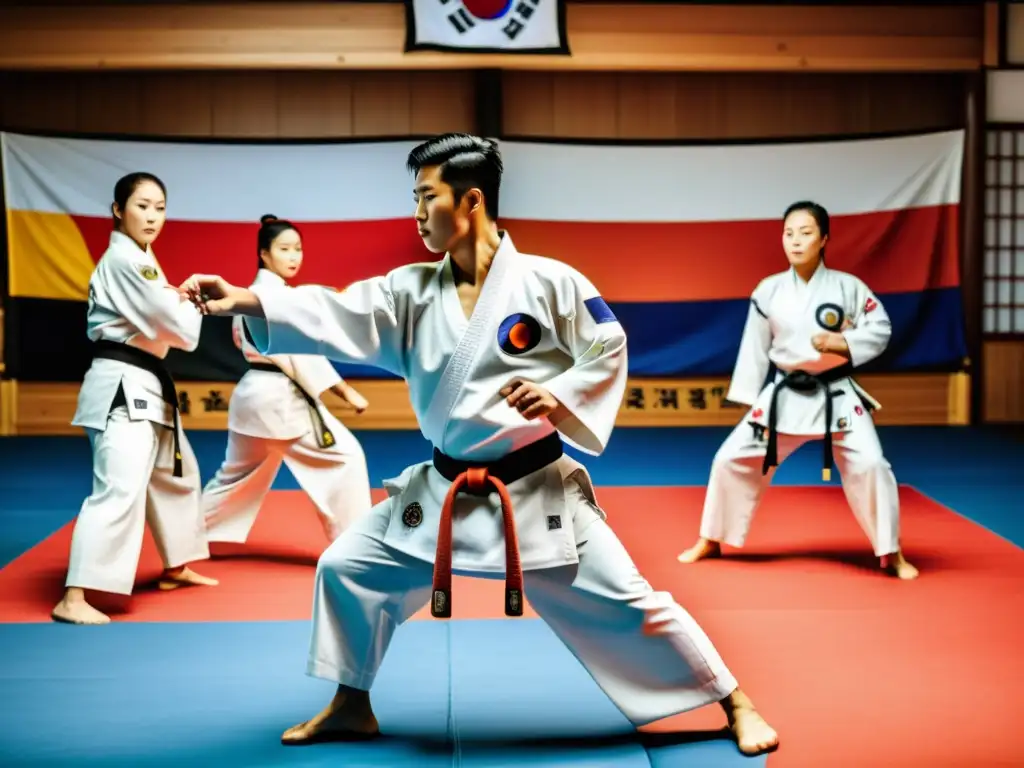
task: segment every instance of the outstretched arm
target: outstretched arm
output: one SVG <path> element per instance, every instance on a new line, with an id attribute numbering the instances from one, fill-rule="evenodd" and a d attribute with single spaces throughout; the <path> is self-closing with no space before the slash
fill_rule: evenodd
<path id="1" fill-rule="evenodd" d="M 295 287 L 269 285 L 241 288 L 231 285 L 218 276 L 196 275 L 183 283 L 180 290 L 191 298 L 204 313 L 243 315 L 253 345 L 261 355 L 304 354 L 321 355 L 337 361 L 374 366 L 404 377 L 403 324 L 386 276 L 357 282 L 342 291 L 315 285 Z"/>

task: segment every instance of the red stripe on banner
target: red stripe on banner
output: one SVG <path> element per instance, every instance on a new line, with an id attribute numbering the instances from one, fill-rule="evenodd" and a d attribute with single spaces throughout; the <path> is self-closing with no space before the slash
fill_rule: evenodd
<path id="1" fill-rule="evenodd" d="M 403 219 L 368 221 L 296 223 L 303 237 L 304 260 L 297 282 L 343 287 L 355 281 L 382 274 L 405 264 L 439 259 L 424 247 L 411 216 Z M 196 273 L 219 274 L 234 284 L 249 285 L 257 270 L 257 224 L 227 222 L 168 221 L 153 249 L 170 282 L 179 282 Z M 109 218 L 74 216 L 94 261 L 98 260 L 109 244 L 111 227 Z"/>
<path id="2" fill-rule="evenodd" d="M 787 267 L 782 247 L 782 222 L 777 220 L 661 223 L 603 223 L 503 220 L 520 250 L 556 258 L 580 269 L 611 302 L 654 302 L 699 301 L 746 298 L 762 279 Z M 832 236 L 826 249 L 828 266 L 860 276 L 876 293 L 899 293 L 960 286 L 959 205 L 940 206 L 831 217 Z"/>
<path id="3" fill-rule="evenodd" d="M 520 220 L 503 220 L 519 250 L 562 260 L 583 272 L 610 302 L 678 302 L 746 298 L 761 279 L 787 267 L 781 244 L 781 222 L 775 220 L 671 223 L 625 222 L 597 223 Z M 857 275 L 879 294 L 913 292 L 959 286 L 959 205 L 939 206 L 833 217 L 827 260 L 828 266 Z M 305 260 L 297 282 L 343 287 L 354 281 L 381 274 L 407 263 L 438 260 L 419 241 L 413 218 L 372 221 L 297 223 L 304 239 Z M 256 274 L 256 224 L 168 221 L 154 250 L 171 283 L 195 273 L 216 273 L 237 284 L 248 284 Z M 94 259 L 100 258 L 109 241 L 110 221 L 106 217 L 74 217 Z"/>

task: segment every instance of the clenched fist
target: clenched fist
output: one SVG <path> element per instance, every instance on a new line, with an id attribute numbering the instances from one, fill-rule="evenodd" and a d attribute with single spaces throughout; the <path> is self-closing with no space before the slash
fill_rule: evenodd
<path id="1" fill-rule="evenodd" d="M 557 399 L 543 387 L 533 382 L 515 379 L 499 391 L 499 395 L 505 398 L 508 405 L 516 409 L 525 419 L 530 420 L 549 415 L 556 411 L 561 405 Z"/>
<path id="2" fill-rule="evenodd" d="M 219 276 L 196 274 L 184 281 L 178 289 L 180 294 L 187 298 L 205 315 L 229 315 L 240 314 L 261 315 L 259 301 L 250 290 L 234 286 Z"/>

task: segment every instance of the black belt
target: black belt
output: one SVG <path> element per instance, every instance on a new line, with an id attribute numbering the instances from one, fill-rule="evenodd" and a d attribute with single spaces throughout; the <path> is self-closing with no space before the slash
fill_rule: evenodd
<path id="1" fill-rule="evenodd" d="M 471 462 L 452 458 L 434 447 L 433 456 L 433 467 L 450 482 L 454 482 L 460 475 L 470 470 L 486 468 L 488 475 L 496 478 L 508 485 L 558 460 L 563 454 L 563 444 L 557 433 L 553 431 L 550 435 L 515 451 L 493 462 Z"/>
<path id="2" fill-rule="evenodd" d="M 293 383 L 307 404 L 317 435 L 317 440 L 319 448 L 328 448 L 334 445 L 336 440 L 332 433 L 326 424 L 319 410 L 317 401 L 307 392 L 297 382 L 278 366 L 272 363 L 253 362 L 249 364 L 250 369 L 267 372 L 282 374 Z"/>
<path id="3" fill-rule="evenodd" d="M 161 359 L 141 349 L 122 343 L 105 340 L 94 342 L 94 359 L 106 359 L 121 362 L 142 369 L 156 376 L 161 386 L 161 396 L 165 403 L 172 407 L 173 415 L 174 464 L 173 475 L 182 478 L 182 458 L 179 435 L 179 408 L 177 392 L 174 381 Z"/>
<path id="4" fill-rule="evenodd" d="M 832 402 L 833 394 L 829 385 L 834 382 L 851 376 L 854 369 L 852 365 L 848 363 L 815 375 L 804 371 L 795 371 L 788 373 L 776 384 L 772 394 L 768 415 L 768 435 L 767 448 L 762 468 L 762 474 L 766 475 L 772 467 L 778 466 L 777 455 L 777 421 L 778 415 L 777 400 L 781 390 L 787 388 L 803 393 L 811 393 L 820 388 L 825 388 L 825 424 L 823 478 L 826 482 L 831 479 L 831 470 L 833 463 L 832 418 Z"/>
<path id="5" fill-rule="evenodd" d="M 558 460 L 563 455 L 563 446 L 558 434 L 554 433 L 492 462 L 469 462 L 452 458 L 435 448 L 433 452 L 433 464 L 436 470 L 452 484 L 441 507 L 434 566 L 431 612 L 435 618 L 450 618 L 452 601 L 452 526 L 456 496 L 461 492 L 481 497 L 497 492 L 501 503 L 506 551 L 505 575 L 506 579 L 505 612 L 507 616 L 523 616 L 523 573 L 513 508 L 510 495 L 506 486 Z"/>

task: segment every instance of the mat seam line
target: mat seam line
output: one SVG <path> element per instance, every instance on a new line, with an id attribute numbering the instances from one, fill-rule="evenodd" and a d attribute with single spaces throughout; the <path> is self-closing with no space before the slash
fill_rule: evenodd
<path id="1" fill-rule="evenodd" d="M 932 503 L 941 508 L 984 530 L 1017 549 L 1024 549 L 1024 546 L 988 526 L 983 524 L 969 515 L 941 501 L 930 493 L 922 490 L 916 485 L 908 483 L 900 483 L 905 487 L 912 490 Z M 967 487 L 966 483 L 963 487 Z"/>
<path id="2" fill-rule="evenodd" d="M 461 767 L 461 749 L 454 703 L 454 685 L 452 639 L 452 625 L 450 621 L 445 625 L 446 633 L 448 693 L 447 697 L 448 717 L 448 727 L 452 735 L 452 764 L 453 768 Z"/>

